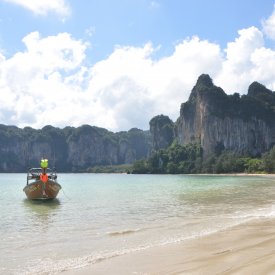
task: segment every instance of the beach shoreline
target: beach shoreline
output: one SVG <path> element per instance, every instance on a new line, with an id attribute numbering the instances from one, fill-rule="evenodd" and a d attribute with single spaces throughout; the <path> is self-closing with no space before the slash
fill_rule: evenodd
<path id="1" fill-rule="evenodd" d="M 154 247 L 111 258 L 85 267 L 80 269 L 76 269 L 64 272 L 68 275 L 73 274 L 79 274 L 83 275 L 90 274 L 156 274 L 160 275 L 169 274 L 267 274 L 275 274 L 275 218 L 259 218 L 223 230 L 193 239 L 186 240 L 178 243 Z"/>
<path id="2" fill-rule="evenodd" d="M 199 173 L 197 174 L 184 174 L 186 175 L 190 175 L 207 176 L 258 176 L 271 177 L 275 177 L 275 174 L 271 173 L 273 174 L 265 173 L 218 173 L 220 174 L 215 173 L 215 174 L 208 173 L 202 174 L 204 173 Z"/>

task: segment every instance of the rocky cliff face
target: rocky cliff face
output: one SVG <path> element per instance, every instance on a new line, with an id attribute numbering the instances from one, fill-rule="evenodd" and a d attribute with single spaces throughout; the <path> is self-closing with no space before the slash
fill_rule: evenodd
<path id="1" fill-rule="evenodd" d="M 168 116 L 160 115 L 155 117 L 150 121 L 150 132 L 152 136 L 152 143 L 154 150 L 157 150 L 168 147 L 173 141 L 175 137 L 174 132 L 174 123 Z"/>
<path id="2" fill-rule="evenodd" d="M 127 132 L 112 133 L 105 129 L 84 125 L 71 133 L 67 138 L 68 152 L 68 157 L 67 162 L 70 164 L 72 171 L 77 171 L 97 165 L 107 165 L 126 164 L 130 164 L 139 159 L 148 157 L 151 150 L 151 142 L 149 133 L 138 129 L 132 129 Z"/>
<path id="3" fill-rule="evenodd" d="M 268 150 L 275 142 L 275 94 L 257 82 L 252 83 L 249 88 L 248 94 L 241 97 L 237 94 L 228 96 L 221 88 L 215 86 L 208 75 L 201 75 L 193 89 L 187 102 L 182 104 L 180 112 L 180 116 L 175 125 L 176 137 L 180 144 L 187 144 L 191 142 L 195 142 L 201 144 L 205 157 L 213 153 L 218 153 L 223 150 L 230 150 L 241 154 L 258 155 Z"/>
<path id="4" fill-rule="evenodd" d="M 50 166 L 56 166 L 58 171 L 69 172 L 85 171 L 86 169 L 95 165 L 104 165 L 129 164 L 139 159 L 148 157 L 151 150 L 151 139 L 149 131 L 143 131 L 135 128 L 125 132 L 114 133 L 101 128 L 84 125 L 78 128 L 68 127 L 61 129 L 50 126 L 46 126 L 40 130 L 36 130 L 29 127 L 22 129 L 12 126 L 0 125 L 0 155 L 1 159 L 0 166 L 0 172 L 25 172 L 28 167 L 37 167 L 41 158 L 44 157 L 50 159 Z"/>

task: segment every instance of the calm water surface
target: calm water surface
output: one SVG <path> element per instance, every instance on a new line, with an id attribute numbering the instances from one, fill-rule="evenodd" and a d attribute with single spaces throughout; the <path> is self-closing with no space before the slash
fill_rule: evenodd
<path id="1" fill-rule="evenodd" d="M 84 174 L 59 174 L 59 181 L 63 188 L 60 192 L 57 200 L 49 202 L 33 202 L 26 199 L 23 190 L 26 180 L 26 174 L 0 174 L 1 211 L 0 222 L 0 274 L 57 274 L 63 271 L 83 267 L 116 256 L 151 247 L 169 244 L 211 233 L 253 219 L 263 217 L 275 217 L 275 177 L 223 176 L 148 175 Z"/>

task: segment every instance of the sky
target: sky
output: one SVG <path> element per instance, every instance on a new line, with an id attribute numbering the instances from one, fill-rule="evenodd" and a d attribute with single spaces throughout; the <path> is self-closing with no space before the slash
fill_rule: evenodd
<path id="1" fill-rule="evenodd" d="M 43 128 L 46 124 L 62 128 L 68 126 L 76 127 L 86 124 L 106 128 L 115 132 L 132 128 L 149 129 L 149 122 L 152 117 L 161 114 L 167 115 L 174 121 L 178 118 L 181 103 L 187 101 L 192 88 L 200 74 L 205 73 L 209 74 L 215 85 L 222 87 L 227 94 L 235 93 L 246 94 L 249 86 L 255 80 L 275 91 L 275 0 L 99 0 L 0 0 L 0 123 L 22 127 Z"/>

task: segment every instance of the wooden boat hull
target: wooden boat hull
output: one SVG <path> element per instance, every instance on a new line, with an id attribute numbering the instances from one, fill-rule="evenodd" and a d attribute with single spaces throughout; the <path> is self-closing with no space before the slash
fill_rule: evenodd
<path id="1" fill-rule="evenodd" d="M 33 182 L 26 185 L 23 190 L 25 193 L 28 199 L 36 200 L 40 200 L 55 199 L 58 194 L 62 186 L 55 181 L 49 180 L 45 183 L 41 180 L 37 180 Z"/>

